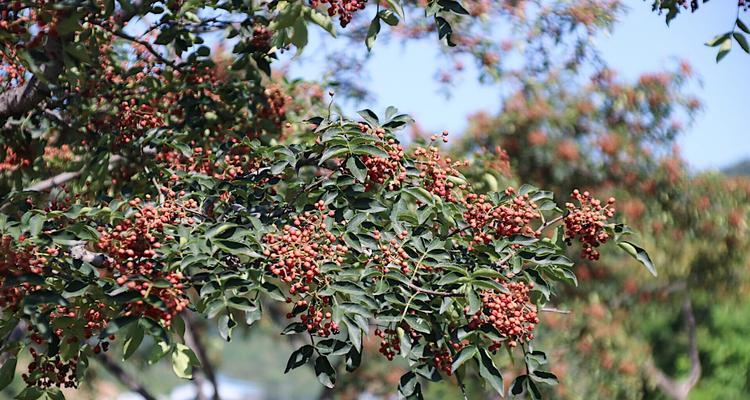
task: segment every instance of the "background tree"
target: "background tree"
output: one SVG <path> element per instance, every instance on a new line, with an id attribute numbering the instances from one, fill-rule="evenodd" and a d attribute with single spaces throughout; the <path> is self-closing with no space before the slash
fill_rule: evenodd
<path id="1" fill-rule="evenodd" d="M 545 369 L 546 356 L 531 342 L 558 282 L 574 285 L 573 262 L 564 255 L 565 243 L 579 242 L 581 258 L 597 260 L 601 244 L 612 241 L 655 273 L 646 251 L 625 239 L 630 229 L 613 221 L 615 198 L 599 200 L 586 190 L 572 190 L 570 203 L 557 205 L 552 193 L 527 185 L 478 191 L 458 170 L 469 163 L 452 160 L 432 142 L 406 150 L 394 134 L 411 120 L 391 107 L 379 116 L 367 109 L 351 120 L 322 103 L 319 85 L 271 76 L 276 54 L 307 45 L 308 23 L 334 33 L 334 22 L 346 27 L 356 13 L 376 12 L 364 41 L 371 48 L 381 21 L 392 26 L 408 11 L 423 10 L 448 46 L 454 45 L 453 26 L 467 26 L 473 17 L 458 2 L 449 0 L 403 5 L 396 1 L 370 5 L 356 0 L 318 2 L 112 1 L 70 0 L 61 2 L 15 2 L 0 6 L 3 91 L 0 97 L 3 202 L 0 216 L 3 361 L 0 378 L 3 388 L 14 380 L 17 366 L 25 364 L 19 399 L 62 398 L 62 388 L 76 388 L 86 375 L 90 361 L 97 360 L 126 385 L 149 399 L 153 396 L 109 355 L 110 347 L 119 346 L 124 360 L 146 345 L 151 363 L 168 356 L 178 377 L 209 381 L 217 390 L 217 380 L 202 338 L 201 318 L 212 321 L 221 337 L 230 341 L 237 326 L 257 322 L 264 308 L 279 307 L 288 323 L 281 333 L 301 337 L 287 364 L 287 371 L 311 362 L 321 384 L 333 388 L 338 370 L 356 371 L 363 358 L 363 338 L 371 334 L 382 338 L 380 351 L 387 358 L 403 357 L 408 365 L 397 383 L 400 396 L 420 399 L 423 382 L 453 379 L 463 391 L 465 378 L 476 376 L 497 392 L 505 392 L 502 375 L 492 358 L 501 348 L 525 365 L 509 386 L 510 394 L 541 397 L 539 384 L 556 384 L 557 377 Z M 225 56 L 205 43 L 217 39 L 229 50 Z"/>

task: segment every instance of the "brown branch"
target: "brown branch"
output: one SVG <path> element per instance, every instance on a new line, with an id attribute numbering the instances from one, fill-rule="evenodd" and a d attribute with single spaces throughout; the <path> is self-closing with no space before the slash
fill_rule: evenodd
<path id="1" fill-rule="evenodd" d="M 143 40 L 137 38 L 126 33 L 121 30 L 114 30 L 109 28 L 103 24 L 94 22 L 95 24 L 107 32 L 113 35 L 126 40 L 137 44 L 144 47 L 145 49 L 159 61 L 177 71 L 180 71 L 180 66 L 173 61 L 166 58 L 160 53 L 156 50 L 150 42 Z"/>
<path id="2" fill-rule="evenodd" d="M 71 171 L 62 173 L 55 176 L 39 182 L 24 189 L 26 191 L 46 191 L 58 186 L 62 185 L 80 176 L 84 171 L 85 168 L 78 171 Z M 118 155 L 114 155 L 110 157 L 108 169 L 112 170 L 116 164 L 125 159 L 123 157 Z"/>
<path id="3" fill-rule="evenodd" d="M 185 340 L 186 344 L 197 352 L 197 356 L 201 364 L 201 371 L 209 381 L 214 388 L 213 400 L 220 400 L 219 387 L 214 367 L 211 362 L 202 339 L 199 329 L 197 329 L 195 317 L 189 313 L 184 313 L 185 329 Z M 198 390 L 202 396 L 202 384 L 198 384 Z"/>
<path id="4" fill-rule="evenodd" d="M 564 216 L 565 215 L 560 215 L 546 222 L 539 227 L 535 232 L 539 236 L 544 230 L 562 220 L 563 220 Z"/>
<path id="5" fill-rule="evenodd" d="M 0 93 L 0 120 L 5 120 L 9 118 L 21 115 L 38 106 L 49 95 L 49 85 L 54 85 L 63 69 L 62 62 L 62 40 L 58 37 L 48 36 L 44 49 L 47 56 L 51 61 L 42 65 L 40 68 L 41 79 L 36 75 L 31 76 L 24 84 L 15 88 Z"/>
<path id="6" fill-rule="evenodd" d="M 654 378 L 658 387 L 668 396 L 676 400 L 687 400 L 690 392 L 697 383 L 701 375 L 701 366 L 698 349 L 696 330 L 696 323 L 690 299 L 687 296 L 683 303 L 682 310 L 684 320 L 688 335 L 688 354 L 690 361 L 690 370 L 687 377 L 677 380 L 669 377 L 651 361 L 647 361 L 646 369 Z"/>
<path id="7" fill-rule="evenodd" d="M 139 394 L 146 400 L 156 400 L 156 397 L 153 395 L 144 387 L 131 375 L 121 367 L 119 363 L 114 360 L 106 353 L 99 353 L 96 357 L 99 362 L 114 376 L 125 386 L 130 390 Z"/>
<path id="8" fill-rule="evenodd" d="M 555 308 L 547 307 L 543 307 L 539 310 L 542 312 L 550 313 L 565 314 L 570 314 L 573 313 L 569 310 L 563 310 Z"/>

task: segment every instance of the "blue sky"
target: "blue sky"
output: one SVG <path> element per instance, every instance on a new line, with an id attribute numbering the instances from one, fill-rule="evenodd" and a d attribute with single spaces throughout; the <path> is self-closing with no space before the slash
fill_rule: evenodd
<path id="1" fill-rule="evenodd" d="M 611 35 L 597 38 L 597 44 L 605 59 L 625 77 L 633 78 L 644 72 L 658 70 L 674 65 L 674 59 L 685 59 L 693 66 L 701 82 L 691 89 L 703 102 L 705 108 L 686 135 L 679 139 L 684 155 L 695 169 L 719 168 L 750 156 L 750 135 L 742 108 L 747 109 L 750 92 L 750 57 L 737 46 L 717 65 L 715 61 L 716 49 L 702 45 L 717 34 L 730 30 L 736 13 L 725 3 L 733 0 L 714 1 L 703 4 L 696 15 L 682 14 L 667 27 L 662 17 L 650 11 L 650 2 L 631 0 L 629 13 L 619 22 Z M 494 112 L 500 109 L 499 86 L 481 86 L 475 78 L 476 72 L 471 70 L 461 79 L 449 99 L 440 93 L 435 77 L 438 47 L 434 41 L 410 42 L 406 45 L 378 41 L 373 50 L 373 54 L 366 67 L 367 85 L 375 95 L 374 110 L 381 111 L 390 104 L 414 116 L 422 127 L 437 132 L 447 129 L 454 133 L 461 132 L 466 125 L 466 115 L 479 110 Z M 314 59 L 293 70 L 291 74 L 314 78 L 324 61 Z M 305 54 L 314 53 L 318 41 L 313 40 Z M 745 18 L 750 23 L 750 15 L 745 14 Z"/>

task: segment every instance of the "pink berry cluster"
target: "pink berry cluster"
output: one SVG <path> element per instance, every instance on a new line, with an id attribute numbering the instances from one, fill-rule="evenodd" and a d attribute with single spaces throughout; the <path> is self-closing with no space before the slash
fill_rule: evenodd
<path id="1" fill-rule="evenodd" d="M 467 209 L 464 213 L 465 220 L 471 228 L 472 237 L 471 245 L 490 243 L 495 237 L 508 237 L 514 235 L 538 236 L 531 224 L 535 220 L 540 217 L 537 204 L 529 198 L 529 194 L 515 195 L 515 189 L 509 186 L 505 191 L 506 196 L 514 196 L 509 202 L 495 206 L 486 195 L 470 193 L 462 200 Z"/>
<path id="2" fill-rule="evenodd" d="M 310 0 L 311 7 L 316 8 L 321 4 L 329 4 L 327 14 L 332 17 L 338 14 L 341 27 L 346 27 L 351 22 L 354 13 L 365 8 L 367 0 Z"/>
<path id="3" fill-rule="evenodd" d="M 375 263 L 378 270 L 384 273 L 388 273 L 391 267 L 399 268 L 403 274 L 408 274 L 411 272 L 410 265 L 410 258 L 399 241 L 403 241 L 408 235 L 407 231 L 400 232 L 396 237 L 385 243 L 381 242 L 381 232 L 375 228 L 372 234 L 374 239 L 380 243 L 379 248 L 382 254 L 374 254 L 371 259 L 373 263 Z"/>
<path id="4" fill-rule="evenodd" d="M 167 199 L 164 203 L 159 205 L 143 201 L 139 198 L 133 199 L 128 204 L 137 211 L 128 218 L 118 222 L 114 227 L 99 227 L 100 237 L 96 247 L 108 256 L 108 267 L 119 275 L 116 279 L 117 284 L 139 293 L 144 297 L 154 296 L 163 303 L 163 308 L 158 308 L 141 300 L 129 303 L 126 315 L 146 316 L 161 322 L 166 326 L 171 325 L 172 317 L 187 308 L 188 300 L 185 295 L 184 277 L 180 271 L 163 271 L 158 261 L 158 252 L 162 245 L 162 241 L 169 241 L 174 239 L 171 235 L 165 234 L 164 229 L 166 225 L 184 222 L 190 224 L 194 222 L 185 209 L 196 209 L 199 205 L 192 198 L 179 203 L 173 198 L 177 195 L 173 191 L 164 189 Z M 165 286 L 152 284 L 157 280 L 165 280 L 171 285 Z"/>
<path id="5" fill-rule="evenodd" d="M 368 178 L 366 185 L 368 190 L 376 184 L 381 185 L 388 184 L 388 190 L 393 190 L 401 185 L 406 178 L 406 169 L 403 164 L 404 154 L 404 147 L 391 138 L 385 141 L 385 131 L 381 128 L 371 130 L 366 124 L 360 124 L 360 130 L 363 132 L 371 132 L 384 141 L 380 148 L 388 154 L 388 157 L 378 157 L 366 155 L 361 158 L 362 162 L 366 165 Z"/>
<path id="6" fill-rule="evenodd" d="M 290 294 L 305 293 L 310 290 L 310 285 L 316 282 L 321 273 L 321 268 L 324 263 L 330 262 L 340 265 L 348 251 L 347 247 L 339 243 L 339 239 L 327 228 L 327 218 L 334 216 L 334 211 L 326 211 L 325 203 L 321 201 L 316 204 L 316 212 L 310 211 L 305 212 L 293 218 L 292 224 L 284 225 L 280 232 L 269 233 L 264 238 L 265 246 L 264 255 L 270 258 L 271 262 L 268 266 L 269 271 L 275 276 L 292 286 L 289 290 Z"/>
<path id="7" fill-rule="evenodd" d="M 305 313 L 300 316 L 300 320 L 304 325 L 307 331 L 320 337 L 327 337 L 331 335 L 340 333 L 339 325 L 333 319 L 332 313 L 330 311 L 330 297 L 321 297 L 322 306 L 318 308 L 315 304 L 311 304 L 306 300 L 298 300 L 296 303 L 297 307 L 306 307 Z M 286 317 L 290 319 L 294 317 L 293 313 L 288 313 Z"/>
<path id="8" fill-rule="evenodd" d="M 477 329 L 484 325 L 491 325 L 507 340 L 506 344 L 511 348 L 534 338 L 533 330 L 539 322 L 536 307 L 530 302 L 529 290 L 533 288 L 533 283 L 511 282 L 501 282 L 508 292 L 484 291 L 481 295 L 482 309 L 474 315 L 469 315 L 469 329 Z M 496 341 L 488 349 L 493 351 L 501 347 L 504 341 Z"/>
<path id="9" fill-rule="evenodd" d="M 423 182 L 422 186 L 427 190 L 451 202 L 457 201 L 452 189 L 457 185 L 448 178 L 454 176 L 461 176 L 457 168 L 463 165 L 467 165 L 468 161 L 464 162 L 454 161 L 449 157 L 444 158 L 439 150 L 436 146 L 430 146 L 427 148 L 419 147 L 414 151 L 415 163 Z M 465 189 L 466 185 L 460 183 L 459 188 Z"/>
<path id="10" fill-rule="evenodd" d="M 593 198 L 588 191 L 581 192 L 577 189 L 573 191 L 572 196 L 579 204 L 578 205 L 569 202 L 565 204 L 568 211 L 564 218 L 566 242 L 570 245 L 575 237 L 583 245 L 582 256 L 591 260 L 599 260 L 600 254 L 597 248 L 608 240 L 609 236 L 605 229 L 606 221 L 613 216 L 615 211 L 614 207 L 615 199 L 610 197 L 605 205 L 600 200 Z"/>

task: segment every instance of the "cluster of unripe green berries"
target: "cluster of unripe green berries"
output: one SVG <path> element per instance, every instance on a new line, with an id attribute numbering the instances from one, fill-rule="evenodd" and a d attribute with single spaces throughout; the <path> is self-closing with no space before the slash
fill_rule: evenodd
<path id="1" fill-rule="evenodd" d="M 488 349 L 493 351 L 501 347 L 505 343 L 510 349 L 535 338 L 533 332 L 539 320 L 536 308 L 530 301 L 529 290 L 533 288 L 533 283 L 515 282 L 506 281 L 501 283 L 506 290 L 505 292 L 485 291 L 481 293 L 482 308 L 476 313 L 469 316 L 468 328 L 473 330 L 488 325 L 493 326 L 506 341 L 495 341 Z M 468 306 L 464 311 L 469 312 Z"/>
<path id="2" fill-rule="evenodd" d="M 582 256 L 591 260 L 598 260 L 600 256 L 600 252 L 596 249 L 610 238 L 605 229 L 606 221 L 613 216 L 615 211 L 614 207 L 615 201 L 611 196 L 605 205 L 599 200 L 592 197 L 588 191 L 581 192 L 577 189 L 573 191 L 572 196 L 579 204 L 570 203 L 566 203 L 566 207 L 568 211 L 564 218 L 566 243 L 567 242 L 569 246 L 576 237 L 583 247 Z"/>

